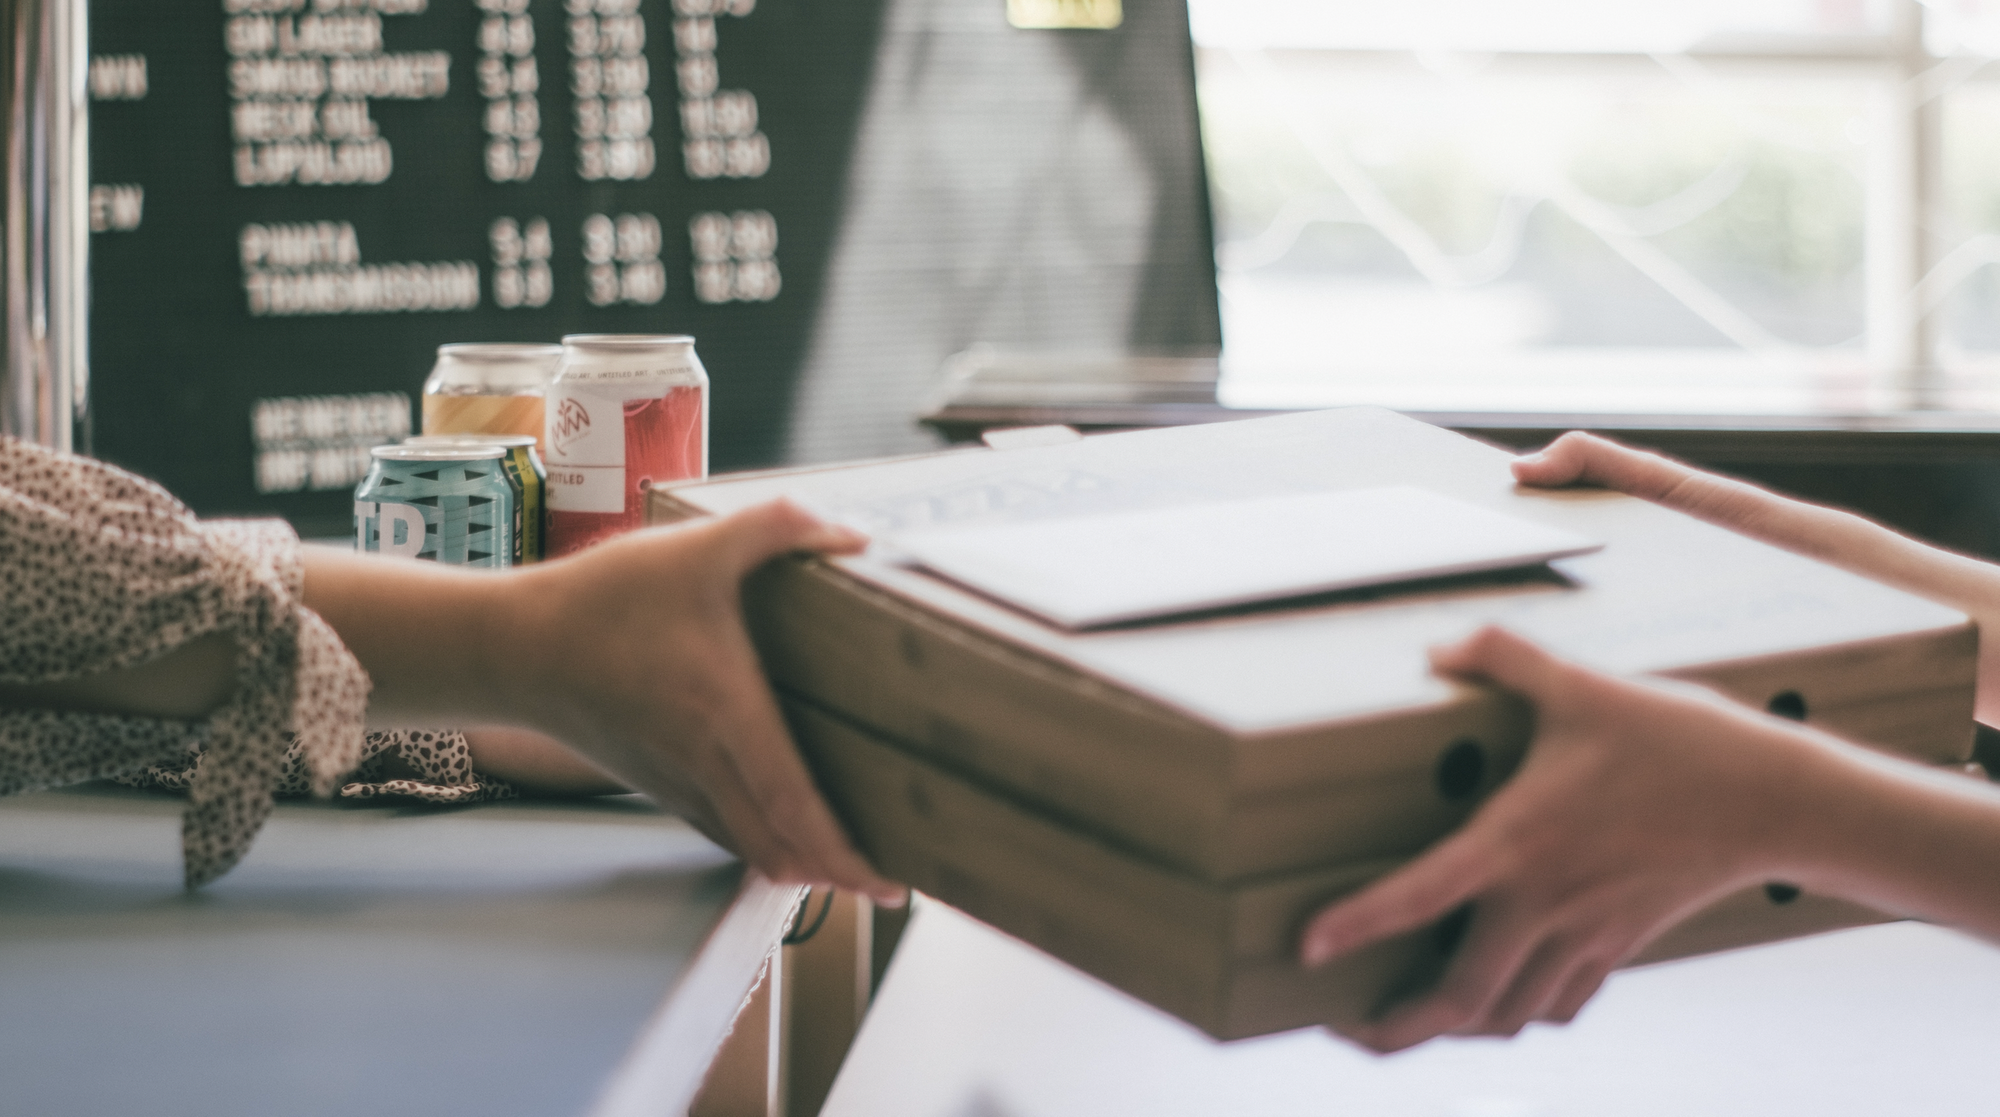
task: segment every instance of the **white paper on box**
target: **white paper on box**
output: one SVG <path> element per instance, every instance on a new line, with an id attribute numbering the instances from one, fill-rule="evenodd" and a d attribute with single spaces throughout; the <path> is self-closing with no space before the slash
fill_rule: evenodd
<path id="1" fill-rule="evenodd" d="M 1525 566 L 1599 550 L 1601 542 L 1412 486 L 1384 487 L 1195 504 L 1161 509 L 899 533 L 884 541 L 926 569 L 1063 626 L 1081 629 L 1319 593 Z"/>
<path id="2" fill-rule="evenodd" d="M 547 392 L 545 433 L 546 501 L 551 511 L 623 514 L 626 500 L 626 454 L 623 403 L 615 387 L 602 391 L 590 391 L 559 385 Z"/>

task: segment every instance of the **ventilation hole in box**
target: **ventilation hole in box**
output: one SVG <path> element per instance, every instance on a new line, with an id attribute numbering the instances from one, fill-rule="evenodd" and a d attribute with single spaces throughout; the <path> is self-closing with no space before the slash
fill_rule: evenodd
<path id="1" fill-rule="evenodd" d="M 1793 721 L 1805 721 L 1808 715 L 1808 707 L 1803 695 L 1794 690 L 1786 690 L 1775 695 L 1767 702 L 1766 709 L 1773 715 Z"/>
<path id="2" fill-rule="evenodd" d="M 905 796 L 909 805 L 918 816 L 927 820 L 934 816 L 934 807 L 925 789 L 917 781 L 913 780 L 906 785 Z"/>
<path id="3" fill-rule="evenodd" d="M 1438 762 L 1435 779 L 1438 792 L 1448 800 L 1459 800 L 1470 796 L 1480 789 L 1485 772 L 1486 760 L 1483 748 L 1476 740 L 1462 738 L 1447 749 Z"/>
<path id="4" fill-rule="evenodd" d="M 1772 882 L 1765 885 L 1764 890 L 1767 897 L 1773 905 L 1785 905 L 1791 903 L 1800 897 L 1802 891 L 1797 886 L 1780 882 Z"/>

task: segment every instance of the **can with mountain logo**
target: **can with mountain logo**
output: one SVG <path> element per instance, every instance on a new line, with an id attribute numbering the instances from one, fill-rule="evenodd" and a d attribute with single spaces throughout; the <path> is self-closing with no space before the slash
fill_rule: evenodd
<path id="1" fill-rule="evenodd" d="M 548 513 L 545 554 L 557 558 L 643 524 L 646 493 L 653 485 L 703 477 L 707 471 L 708 379 L 690 337 L 679 335 L 572 335 L 564 338 L 562 363 L 547 393 L 544 438 Z"/>

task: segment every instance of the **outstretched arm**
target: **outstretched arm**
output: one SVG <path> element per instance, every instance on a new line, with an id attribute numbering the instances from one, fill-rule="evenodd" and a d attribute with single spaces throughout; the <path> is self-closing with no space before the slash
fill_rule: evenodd
<path id="1" fill-rule="evenodd" d="M 1921 543 L 1857 515 L 1779 496 L 1749 483 L 1700 471 L 1681 463 L 1582 432 L 1570 432 L 1540 452 L 1519 457 L 1512 466 L 1517 480 L 1536 487 L 1595 485 L 1638 496 L 1794 552 L 1832 564 L 1965 612 L 1986 632 L 2000 632 L 2000 567 Z M 2000 726 L 2000 640 L 1982 642 L 1976 715 L 1984 724 Z"/>
<path id="2" fill-rule="evenodd" d="M 472 768 L 479 774 L 504 780 L 525 794 L 555 796 L 591 796 L 617 794 L 631 790 L 584 757 L 552 737 L 531 730 L 505 726 L 484 726 L 463 728 Z"/>
<path id="3" fill-rule="evenodd" d="M 165 654 L 136 666 L 58 683 L 29 686 L 0 684 L 0 705 L 184 720 L 199 720 L 227 701 L 234 689 L 238 655 L 236 644 L 225 634 L 213 633 L 192 640 Z"/>
<path id="4" fill-rule="evenodd" d="M 830 884 L 898 904 L 903 892 L 877 876 L 847 840 L 792 744 L 741 620 L 740 584 L 747 572 L 788 551 L 855 551 L 866 541 L 852 530 L 823 523 L 788 502 L 773 502 L 731 516 L 625 535 L 564 559 L 496 574 L 314 548 L 307 560 L 306 603 L 334 627 L 374 680 L 369 719 L 384 724 L 500 724 L 533 730 L 564 741 L 621 783 L 648 794 L 738 852 L 775 880 Z"/>
<path id="5" fill-rule="evenodd" d="M 900 904 L 903 891 L 878 877 L 847 840 L 795 751 L 741 621 L 739 594 L 743 575 L 772 558 L 793 551 L 853 552 L 866 542 L 849 529 L 824 524 L 793 505 L 777 501 L 723 518 L 633 533 L 562 560 L 505 571 L 477 571 L 317 547 L 305 548 L 305 604 L 329 623 L 371 676 L 369 721 L 381 726 L 474 725 L 505 727 L 475 732 L 474 749 L 497 774 L 549 788 L 600 791 L 622 784 L 655 797 L 778 881 L 829 884 Z M 236 684 L 237 650 L 227 636 L 205 636 L 141 665 L 51 685 L 0 687 L 0 704 L 190 720 L 204 717 L 230 699 Z M 589 763 L 558 753 L 550 737 L 574 747 Z"/>
<path id="6" fill-rule="evenodd" d="M 2000 938 L 2000 789 L 1890 758 L 1684 685 L 1616 679 L 1569 664 L 1506 632 L 1490 629 L 1433 655 L 1439 671 L 1520 692 L 1536 707 L 1536 737 L 1521 770 L 1459 830 L 1401 869 L 1319 913 L 1305 930 L 1301 955 L 1312 966 L 1384 938 L 1424 928 L 1469 905 L 1469 926 L 1438 985 L 1352 1032 L 1351 1038 L 1378 1051 L 1396 1051 L 1443 1033 L 1511 1035 L 1532 1020 L 1570 1020 L 1610 973 L 1670 927 L 1733 890 L 1772 880 Z"/>

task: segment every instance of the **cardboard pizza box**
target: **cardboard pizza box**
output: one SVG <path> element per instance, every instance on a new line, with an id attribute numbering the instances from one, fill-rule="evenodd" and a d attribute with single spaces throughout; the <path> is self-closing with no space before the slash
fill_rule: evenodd
<path id="1" fill-rule="evenodd" d="M 1199 881 L 1222 884 L 1411 854 L 1453 827 L 1513 769 L 1530 734 L 1530 715 L 1512 696 L 1436 677 L 1424 651 L 1490 623 L 1504 625 L 1573 660 L 1614 673 L 1678 677 L 1929 763 L 1963 762 L 1970 752 L 1976 631 L 1961 613 L 1638 500 L 1603 491 L 1518 489 L 1505 451 L 1377 408 L 1356 408 L 1105 436 L 1012 450 L 967 450 L 836 467 L 741 476 L 653 491 L 654 522 L 727 512 L 783 495 L 886 539 L 934 525 L 1007 523 L 1405 485 L 1604 542 L 1603 550 L 1528 570 L 1430 580 L 1089 631 L 1068 630 L 883 554 L 773 562 L 746 586 L 745 607 L 760 657 L 777 685 L 889 741 L 1004 793 L 1078 833 Z"/>
<path id="2" fill-rule="evenodd" d="M 860 846 L 882 871 L 1215 1036 L 1230 1040 L 1323 1024 L 1352 1023 L 1399 993 L 1421 988 L 1440 972 L 1452 947 L 1445 927 L 1402 937 L 1307 972 L 1296 960 L 1298 935 L 1313 912 L 1399 864 L 1392 860 L 1343 864 L 1233 883 L 1206 882 L 1080 833 L 1028 804 L 896 747 L 855 724 L 794 697 L 785 699 L 787 719 L 819 782 Z M 1838 900 L 1761 887 L 1732 896 L 1656 941 L 1634 965 L 1881 921 L 1879 912 Z"/>

